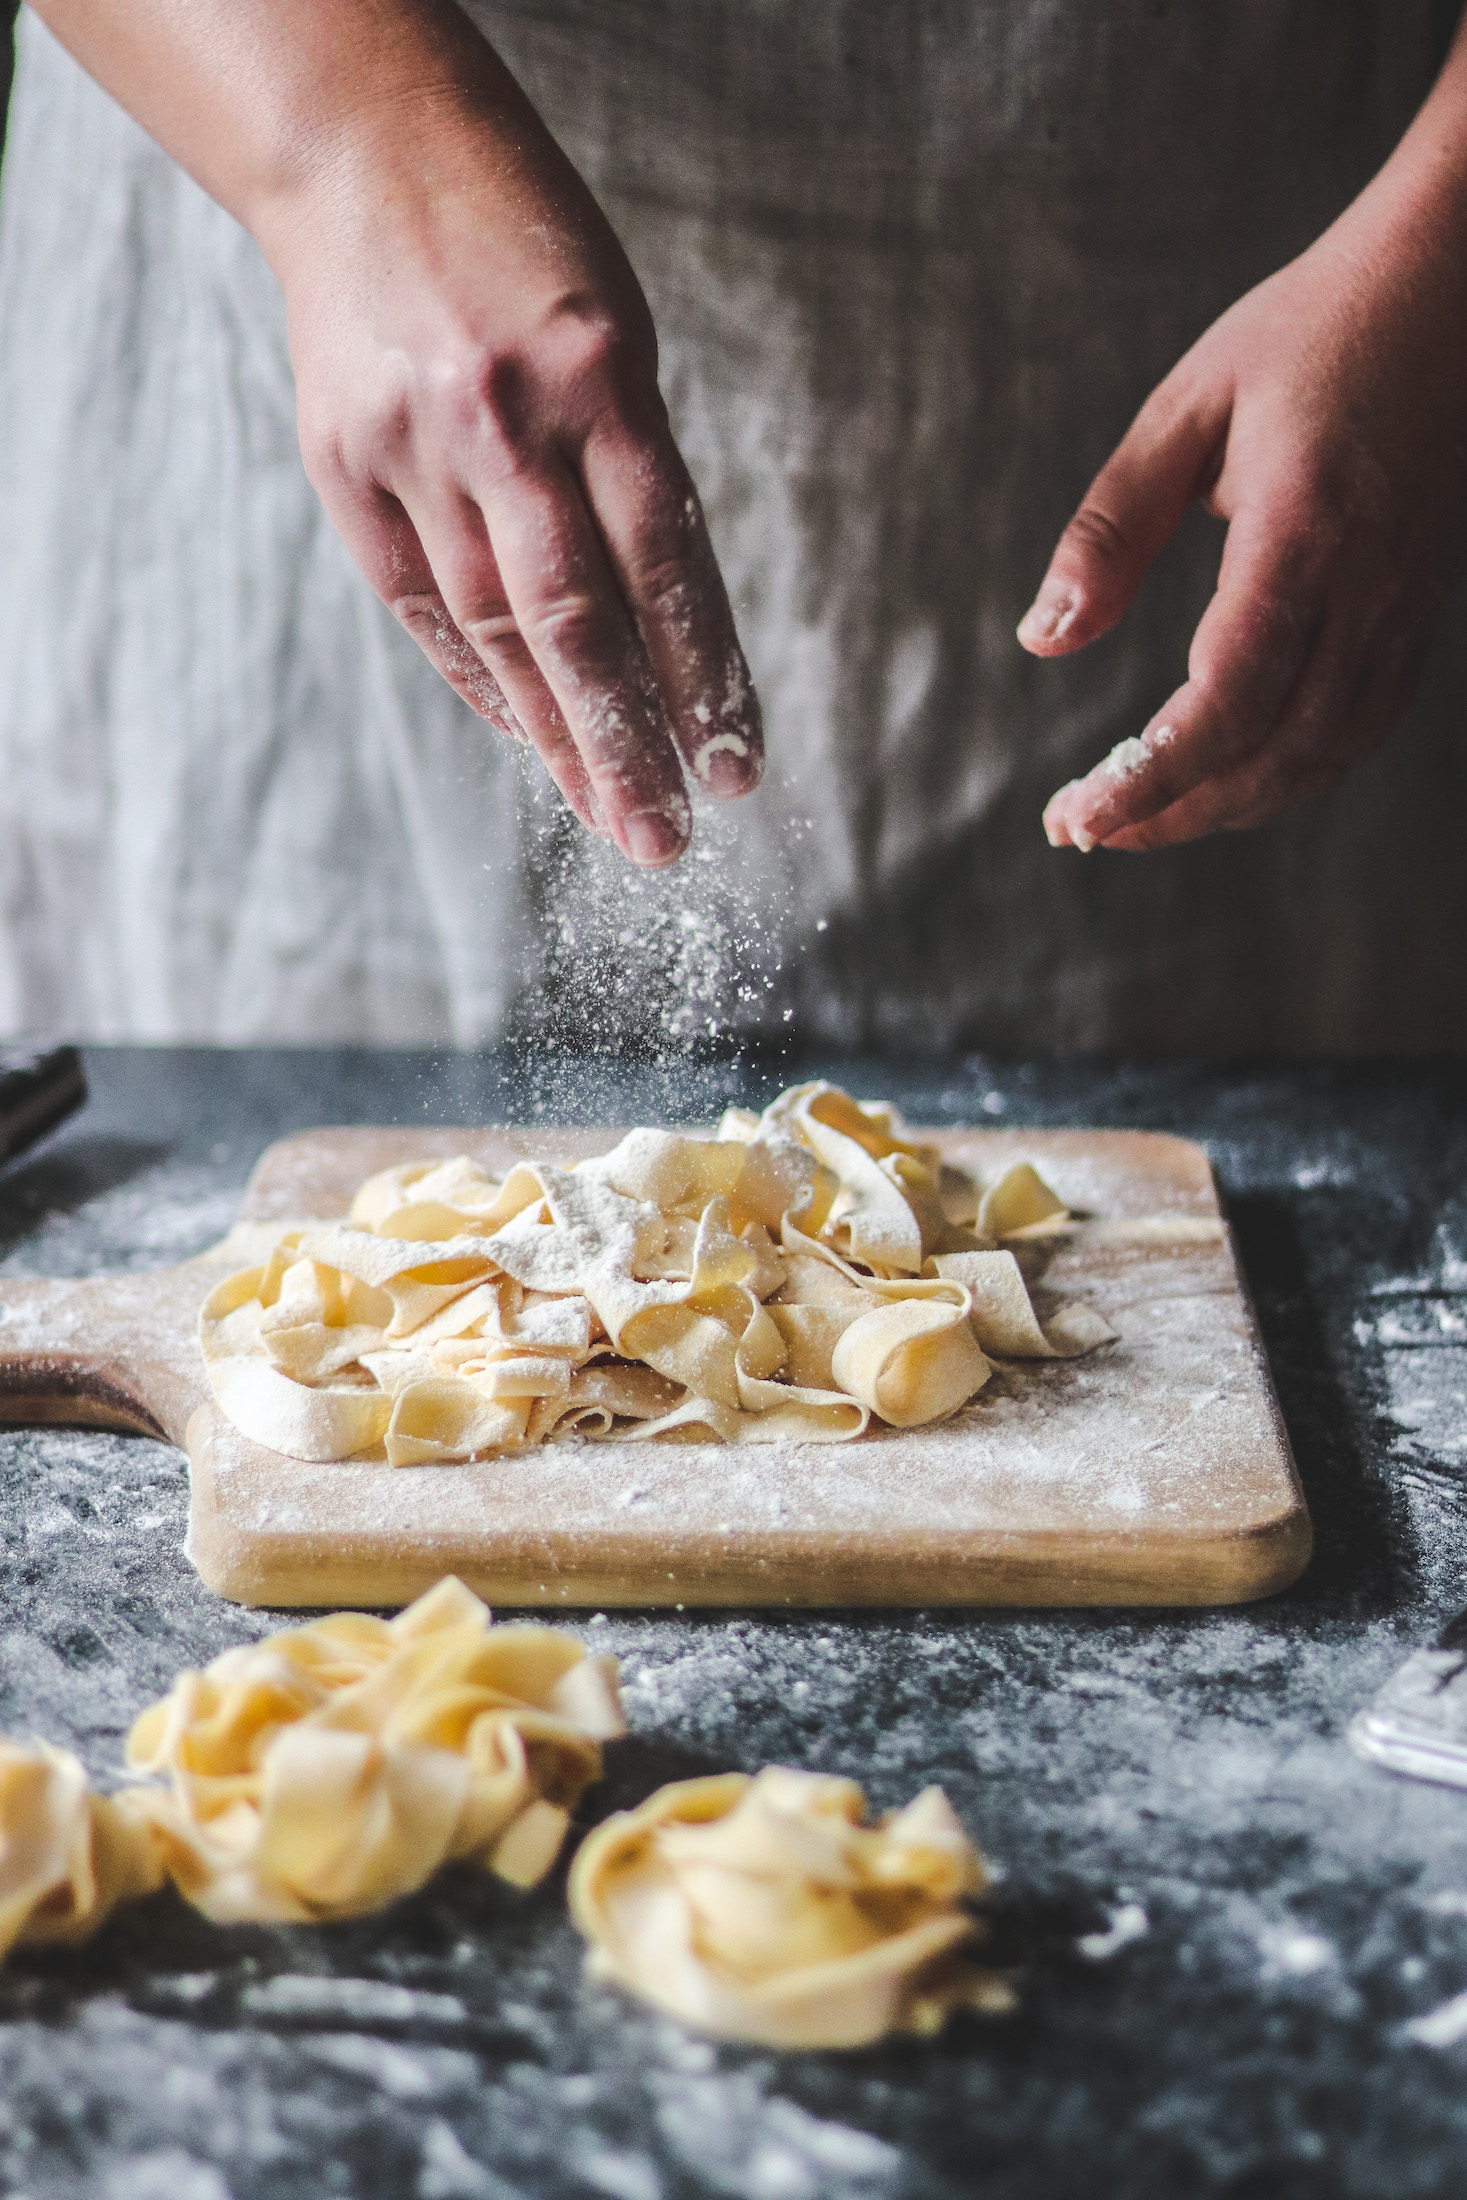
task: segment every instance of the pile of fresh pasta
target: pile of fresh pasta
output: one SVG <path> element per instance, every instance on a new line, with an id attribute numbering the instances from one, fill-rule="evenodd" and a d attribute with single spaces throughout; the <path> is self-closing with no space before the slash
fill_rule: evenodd
<path id="1" fill-rule="evenodd" d="M 111 1797 L 95 1793 L 78 1758 L 44 1743 L 0 1740 L 0 1960 L 13 1948 L 80 1944 L 118 1908 L 171 1885 L 216 1923 L 324 1923 L 377 1911 L 419 1888 L 447 1862 L 480 1867 L 523 1889 L 541 1882 L 563 1847 L 577 1804 L 602 1771 L 602 1745 L 625 1733 L 615 1659 L 589 1656 L 574 1636 L 540 1625 L 499 1626 L 464 1583 L 449 1576 L 392 1620 L 341 1612 L 224 1652 L 201 1671 L 188 1671 L 136 1721 L 127 1743 L 127 1780 Z M 982 1963 L 983 1924 L 966 1905 L 986 1885 L 982 1860 L 938 1788 L 871 1827 L 855 1782 L 776 1767 L 675 1783 L 597 1827 L 578 1849 L 568 1890 L 594 1973 L 713 2033 L 779 2047 L 860 2045 L 894 2031 L 932 2033 L 957 2009 L 1003 2010 L 1012 2004 L 1007 1981 Z"/>
<path id="2" fill-rule="evenodd" d="M 590 1658 L 575 1637 L 540 1625 L 493 1627 L 487 1606 L 451 1576 L 391 1620 L 344 1611 L 224 1652 L 202 1671 L 189 1671 L 136 1721 L 127 1743 L 127 1782 L 111 1797 L 95 1795 L 77 1758 L 43 1743 L 0 1742 L 0 1956 L 14 1944 L 72 1943 L 88 1937 L 119 1902 L 143 1897 L 170 1879 L 189 1902 L 216 1922 L 323 1922 L 373 1911 L 420 1886 L 445 1862 L 464 1859 L 524 1887 L 539 1882 L 560 1850 L 575 1802 L 601 1771 L 601 1743 L 624 1732 L 614 1660 Z"/>
<path id="3" fill-rule="evenodd" d="M 376 1459 L 397 1467 L 477 1460 L 561 1439 L 846 1442 L 877 1421 L 905 1429 L 952 1414 L 985 1385 L 995 1360 L 1074 1357 L 1114 1336 L 1093 1309 L 1073 1304 L 1040 1321 L 1014 1247 L 1067 1226 L 1063 1203 L 1022 1161 L 985 1186 L 906 1134 L 894 1111 L 817 1082 L 789 1090 L 760 1116 L 732 1110 L 713 1139 L 640 1128 L 604 1156 L 571 1167 L 525 1162 L 494 1180 L 467 1157 L 388 1169 L 361 1186 L 346 1223 L 284 1228 L 264 1262 L 228 1277 L 204 1303 L 200 1338 L 215 1398 L 240 1430 L 274 1450 L 307 1460 Z M 547 1874 L 623 1720 L 615 1664 L 550 1627 L 496 1627 L 482 1602 L 451 1576 L 392 1620 L 341 1612 L 224 1653 L 142 1714 L 129 1736 L 125 1782 L 104 1797 L 68 1751 L 0 1740 L 0 1950 L 85 1940 L 117 1907 L 171 1884 L 217 1922 L 324 1922 L 381 1909 L 456 1860 L 528 1888 Z M 938 1788 L 872 1825 L 855 1782 L 779 1766 L 676 1783 L 595 1828 L 575 1855 L 568 1894 L 596 1974 L 713 2033 L 777 2047 L 861 2045 L 895 2031 L 933 2033 L 955 2009 L 1010 2007 L 1009 1981 L 983 1962 L 982 1859 Z"/>
<path id="4" fill-rule="evenodd" d="M 950 1416 L 984 1386 L 994 1359 L 1074 1357 L 1114 1337 L 1093 1309 L 1072 1304 L 1041 1324 L 1009 1244 L 1063 1224 L 1065 1207 L 1026 1162 L 986 1187 L 907 1135 L 895 1111 L 819 1082 L 789 1089 L 760 1115 L 730 1110 L 714 1138 L 633 1129 L 609 1154 L 568 1167 L 527 1161 L 494 1180 L 467 1157 L 386 1169 L 361 1186 L 346 1222 L 285 1230 L 264 1263 L 228 1277 L 203 1306 L 200 1339 L 214 1396 L 235 1427 L 272 1450 L 306 1460 L 377 1459 L 396 1467 L 471 1461 L 567 1438 L 744 1443 L 850 1441 L 877 1421 L 904 1429 Z"/>

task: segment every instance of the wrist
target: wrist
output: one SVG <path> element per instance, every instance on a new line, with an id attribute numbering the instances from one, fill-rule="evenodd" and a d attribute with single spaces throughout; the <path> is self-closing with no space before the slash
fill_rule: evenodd
<path id="1" fill-rule="evenodd" d="M 459 207 L 483 196 L 497 175 L 512 173 L 527 135 L 525 102 L 486 45 L 470 57 L 471 67 L 435 67 L 436 56 L 400 56 L 343 86 L 303 87 L 268 154 L 241 186 L 234 207 L 284 284 L 302 249 L 323 229 L 391 226 L 419 207 Z"/>
<path id="2" fill-rule="evenodd" d="M 411 172 L 414 134 L 463 135 L 461 116 L 472 111 L 477 136 L 495 113 L 529 108 L 492 50 L 453 0 L 186 0 L 31 0 L 56 37 L 200 185 L 257 236 L 271 256 L 298 209 L 350 188 L 372 188 L 373 173 Z"/>
<path id="3" fill-rule="evenodd" d="M 1440 298 L 1457 297 L 1467 309 L 1467 40 L 1460 41 L 1422 110 L 1388 161 L 1336 225 L 1342 236 L 1378 266 L 1390 260 L 1409 286 L 1425 275 Z"/>

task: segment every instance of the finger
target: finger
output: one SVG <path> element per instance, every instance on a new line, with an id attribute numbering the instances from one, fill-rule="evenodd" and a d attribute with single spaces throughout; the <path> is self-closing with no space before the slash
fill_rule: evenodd
<path id="1" fill-rule="evenodd" d="M 694 485 L 669 434 L 634 440 L 619 424 L 593 433 L 580 456 L 586 494 L 624 597 L 641 634 L 674 739 L 689 770 L 707 791 L 722 799 L 751 793 L 762 775 L 764 751 L 759 707 Z"/>
<path id="2" fill-rule="evenodd" d="M 1020 643 L 1036 656 L 1058 656 L 1079 648 L 1113 626 L 1132 602 L 1149 565 L 1177 528 L 1190 502 L 1207 489 L 1216 473 L 1226 440 L 1231 392 L 1224 383 L 1200 382 L 1178 370 L 1154 392 L 1097 478 L 1060 539 L 1034 603 L 1017 628 Z"/>
<path id="3" fill-rule="evenodd" d="M 497 682 L 450 617 L 413 524 L 399 500 L 380 488 L 369 492 L 334 498 L 329 508 L 331 518 L 365 576 L 444 677 L 478 714 L 514 739 L 526 737 Z"/>
<path id="4" fill-rule="evenodd" d="M 414 502 L 415 527 L 444 599 L 451 606 L 454 629 L 466 636 L 466 646 L 504 694 L 551 778 L 579 819 L 599 837 L 611 838 L 610 827 L 593 788 L 583 756 L 555 700 L 520 637 L 479 508 L 467 496 L 448 490 L 439 499 Z"/>
<path id="5" fill-rule="evenodd" d="M 527 650 L 577 747 L 597 801 L 624 853 L 641 865 L 659 868 L 677 859 L 691 835 L 692 816 L 681 769 L 640 637 L 636 634 L 576 479 L 558 457 L 539 456 L 534 464 L 495 475 L 482 495 L 482 518 L 517 632 L 505 630 L 502 611 L 487 619 L 481 607 L 444 590 L 459 623 L 512 695 Z"/>
<path id="6" fill-rule="evenodd" d="M 1356 636 L 1338 631 L 1324 638 L 1274 739 L 1261 751 L 1195 789 L 1155 817 L 1104 845 L 1129 852 L 1179 844 L 1211 832 L 1252 830 L 1293 805 L 1330 787 L 1344 771 L 1381 742 L 1408 706 L 1415 683 L 1415 671 L 1385 657 L 1366 667 L 1360 666 Z"/>
<path id="7" fill-rule="evenodd" d="M 1287 757 L 1278 773 L 1252 786 L 1242 784 L 1234 791 L 1225 831 L 1248 831 L 1268 822 L 1283 810 L 1328 789 L 1351 768 L 1385 741 L 1408 709 L 1415 687 L 1394 673 L 1381 669 L 1362 680 L 1354 703 L 1331 729 L 1327 744 L 1316 743 Z"/>
<path id="8" fill-rule="evenodd" d="M 528 708 L 523 718 L 479 652 L 470 643 L 450 613 L 417 527 L 399 499 L 381 487 L 349 492 L 335 482 L 321 487 L 329 514 L 365 576 L 448 683 L 481 717 L 521 744 L 530 738 L 526 724 L 536 699 L 530 694 L 519 698 Z M 562 757 L 541 733 L 534 742 L 569 805 L 587 828 L 604 838 L 607 833 L 573 743 L 565 736 Z"/>
<path id="9" fill-rule="evenodd" d="M 1319 635 L 1334 545 L 1327 538 L 1299 530 L 1292 511 L 1271 503 L 1236 515 L 1229 529 L 1216 592 L 1197 630 L 1189 656 L 1189 678 L 1137 738 L 1125 739 L 1092 772 L 1060 789 L 1045 808 L 1044 825 L 1052 845 L 1087 849 L 1147 820 L 1263 747 L 1285 709 Z"/>

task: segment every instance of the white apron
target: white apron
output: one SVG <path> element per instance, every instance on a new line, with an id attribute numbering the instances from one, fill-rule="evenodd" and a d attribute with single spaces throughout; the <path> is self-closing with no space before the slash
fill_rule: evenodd
<path id="1" fill-rule="evenodd" d="M 818 1041 L 995 1047 L 1402 1049 L 1467 1046 L 1465 650 L 1451 644 L 1407 733 L 1324 800 L 1265 832 L 1141 859 L 1050 852 L 1038 826 L 1044 797 L 1141 725 L 1176 683 L 1216 566 L 1217 530 L 1192 521 L 1117 634 L 1063 667 L 1028 660 L 1012 635 L 1067 513 L 1149 389 L 1218 310 L 1315 236 L 1388 152 L 1430 84 L 1456 9 L 1437 0 L 1212 0 L 1162 8 L 1136 0 L 484 0 L 475 9 L 608 209 L 652 299 L 675 429 L 701 488 L 764 704 L 772 765 L 760 796 L 709 821 L 692 862 L 640 879 L 573 829 L 534 775 L 444 688 L 353 569 L 302 475 L 280 296 L 255 247 L 23 13 L 0 221 L 0 1025 L 108 1039 L 480 1041 L 527 1029 L 586 1044 L 754 1029 Z"/>

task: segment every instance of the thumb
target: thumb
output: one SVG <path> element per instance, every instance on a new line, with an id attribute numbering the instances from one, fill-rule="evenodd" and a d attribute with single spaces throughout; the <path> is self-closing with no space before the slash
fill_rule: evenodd
<path id="1" fill-rule="evenodd" d="M 1136 595 L 1147 568 L 1177 528 L 1190 502 L 1210 486 L 1225 442 L 1231 401 L 1231 388 L 1206 387 L 1180 367 L 1151 395 L 1112 457 L 1097 476 L 1060 539 L 1036 600 L 1017 629 L 1020 643 L 1033 654 L 1049 657 L 1069 653 L 1102 634 L 1117 622 Z"/>

